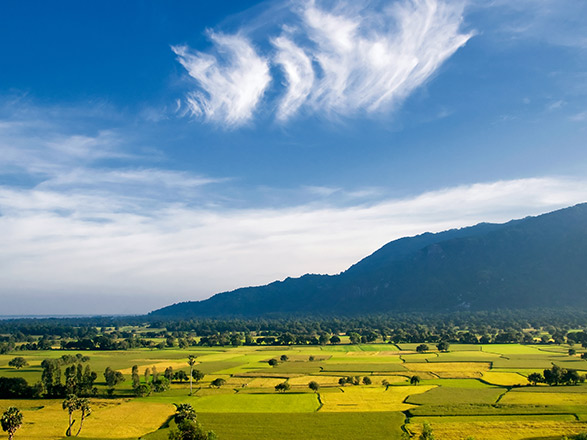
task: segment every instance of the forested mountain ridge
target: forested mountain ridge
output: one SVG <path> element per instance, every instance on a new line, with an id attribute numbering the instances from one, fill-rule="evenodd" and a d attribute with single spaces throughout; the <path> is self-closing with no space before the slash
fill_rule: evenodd
<path id="1" fill-rule="evenodd" d="M 175 304 L 152 312 L 150 316 L 261 316 L 275 314 L 352 315 L 373 313 L 419 311 L 488 310 L 504 308 L 557 307 L 587 307 L 587 203 L 534 217 L 530 217 L 501 224 L 482 223 L 475 226 L 433 234 L 429 233 L 393 241 L 338 275 L 307 275 L 294 279 L 290 278 L 263 286 L 243 288 L 215 295 L 207 300 Z"/>

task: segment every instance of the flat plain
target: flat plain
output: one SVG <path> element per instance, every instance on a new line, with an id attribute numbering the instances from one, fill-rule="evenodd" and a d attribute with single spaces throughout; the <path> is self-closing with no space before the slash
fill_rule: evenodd
<path id="1" fill-rule="evenodd" d="M 581 383 L 569 386 L 528 385 L 527 375 L 557 365 L 587 373 L 587 362 L 580 357 L 582 350 L 571 356 L 566 345 L 530 345 L 510 344 L 492 345 L 452 344 L 447 352 L 438 352 L 432 345 L 427 353 L 416 353 L 417 344 L 397 344 L 382 343 L 363 345 L 203 347 L 74 352 L 57 350 L 15 352 L 0 356 L 0 377 L 24 377 L 30 384 L 41 380 L 41 360 L 77 353 L 89 356 L 92 370 L 98 372 L 98 395 L 91 398 L 92 414 L 86 421 L 79 438 L 100 440 L 129 439 L 166 440 L 173 423 L 174 403 L 190 403 L 194 407 L 204 428 L 215 432 L 220 440 L 307 439 L 384 439 L 417 438 L 425 421 L 431 425 L 436 439 L 559 439 L 563 436 L 587 431 L 587 385 Z M 25 399 L 21 400 L 0 400 L 0 411 L 15 405 L 23 411 L 24 423 L 14 438 L 23 440 L 55 440 L 64 438 L 68 414 L 61 408 L 61 399 Z M 133 397 L 130 373 L 133 365 L 138 365 L 142 382 L 146 368 L 162 373 L 168 367 L 189 373 L 188 355 L 196 356 L 196 368 L 205 374 L 204 379 L 194 384 L 194 393 L 190 396 L 188 383 L 173 382 L 169 390 L 141 398 Z M 113 395 L 108 398 L 102 373 L 108 366 L 125 374 L 125 381 L 117 386 Z M 23 356 L 30 365 L 18 370 L 7 365 L 14 356 Z M 291 388 L 282 393 L 276 391 L 275 386 L 286 381 Z M 310 381 L 316 381 L 320 387 L 316 393 L 307 387 Z M 227 382 L 218 388 L 210 385 L 217 377 Z M 355 384 L 339 384 L 341 377 L 350 377 Z M 269 366 L 270 359 L 278 360 L 277 365 Z M 410 384 L 415 375 L 420 380 Z"/>

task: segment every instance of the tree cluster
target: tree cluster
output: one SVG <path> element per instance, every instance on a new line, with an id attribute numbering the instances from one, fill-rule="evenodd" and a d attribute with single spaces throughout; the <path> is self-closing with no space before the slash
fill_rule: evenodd
<path id="1" fill-rule="evenodd" d="M 564 385 L 576 385 L 585 382 L 586 376 L 579 374 L 575 369 L 570 369 L 562 368 L 556 365 L 555 364 L 552 368 L 543 370 L 542 374 L 537 372 L 529 374 L 527 379 L 531 384 L 536 385 L 539 383 L 544 383 L 551 386 Z"/>
<path id="2" fill-rule="evenodd" d="M 361 380 L 361 376 L 347 376 L 345 377 L 341 377 L 338 381 L 339 385 L 343 386 L 348 385 L 360 385 L 361 383 L 365 385 L 371 385 L 372 381 L 370 377 L 366 376 L 364 376 Z"/>

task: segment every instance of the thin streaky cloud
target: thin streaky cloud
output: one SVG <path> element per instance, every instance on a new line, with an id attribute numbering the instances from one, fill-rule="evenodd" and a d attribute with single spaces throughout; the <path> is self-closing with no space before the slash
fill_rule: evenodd
<path id="1" fill-rule="evenodd" d="M 472 34 L 460 33 L 463 8 L 459 2 L 450 3 L 434 0 L 410 0 L 387 6 L 378 14 L 366 9 L 356 12 L 355 8 L 339 8 L 335 13 L 316 6 L 315 2 L 310 2 L 303 12 L 303 22 L 308 35 L 316 47 L 314 56 L 322 72 L 322 76 L 311 97 L 311 104 L 315 109 L 347 115 L 362 111 L 369 113 L 384 111 L 398 104 L 417 88 L 426 82 L 446 60 L 468 41 Z"/>
<path id="2" fill-rule="evenodd" d="M 200 90 L 191 92 L 187 97 L 187 104 L 192 114 L 205 117 L 208 121 L 221 122 L 229 126 L 236 126 L 244 124 L 250 120 L 259 102 L 271 80 L 268 61 L 259 55 L 248 40 L 240 35 L 228 35 L 217 33 L 210 33 L 210 37 L 218 54 L 213 55 L 191 50 L 186 46 L 173 46 L 172 49 L 177 56 L 179 61 L 189 74 L 198 84 Z"/>
<path id="3" fill-rule="evenodd" d="M 287 90 L 280 103 L 277 118 L 281 120 L 285 120 L 294 115 L 307 99 L 312 90 L 314 83 L 314 71 L 312 67 L 312 61 L 304 51 L 286 36 L 281 36 L 271 41 L 277 50 L 274 61 L 281 66 L 285 75 L 287 83 Z"/>
<path id="4" fill-rule="evenodd" d="M 293 5 L 290 22 L 280 24 L 283 30 L 281 36 L 269 38 L 274 50 L 265 58 L 258 54 L 247 39 L 240 35 L 210 34 L 216 52 L 224 57 L 191 50 L 184 46 L 173 47 L 178 59 L 198 85 L 198 90 L 188 93 L 186 102 L 193 115 L 200 116 L 206 120 L 237 126 L 251 120 L 272 78 L 268 63 L 282 71 L 285 80 L 280 89 L 276 103 L 263 103 L 277 108 L 276 118 L 281 121 L 288 120 L 304 108 L 317 114 L 350 116 L 357 113 L 371 114 L 391 110 L 435 74 L 443 63 L 468 41 L 472 34 L 461 32 L 463 17 L 463 3 L 438 0 L 402 0 L 390 5 L 375 2 L 381 6 L 377 12 L 349 1 L 341 1 L 329 7 L 313 0 Z"/>

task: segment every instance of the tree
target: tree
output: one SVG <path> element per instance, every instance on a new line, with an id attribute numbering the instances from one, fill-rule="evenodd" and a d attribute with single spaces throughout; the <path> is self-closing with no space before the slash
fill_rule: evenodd
<path id="1" fill-rule="evenodd" d="M 73 417 L 74 412 L 79 408 L 79 400 L 77 396 L 70 394 L 62 403 L 62 409 L 68 411 L 69 420 L 68 427 L 65 434 L 69 438 L 71 435 L 71 430 L 75 421 Z"/>
<path id="2" fill-rule="evenodd" d="M 180 404 L 175 404 L 176 410 L 174 417 L 177 424 L 179 424 L 185 420 L 194 421 L 196 420 L 196 414 L 194 409 L 191 404 L 184 403 Z"/>
<path id="3" fill-rule="evenodd" d="M 194 369 L 192 372 L 192 376 L 196 383 L 200 382 L 205 376 L 205 374 L 201 371 L 197 369 Z"/>
<path id="4" fill-rule="evenodd" d="M 181 383 L 188 380 L 188 377 L 185 371 L 181 370 L 180 370 L 176 372 L 175 371 L 173 379 L 180 382 Z"/>
<path id="5" fill-rule="evenodd" d="M 568 351 L 568 355 L 571 356 L 575 356 L 576 354 L 576 350 L 574 348 L 570 348 Z"/>
<path id="6" fill-rule="evenodd" d="M 562 381 L 567 385 L 577 385 L 578 382 L 583 381 L 585 380 L 584 376 L 581 376 L 576 370 L 572 369 L 567 369 L 569 370 L 564 370 L 562 376 Z"/>
<path id="7" fill-rule="evenodd" d="M 9 407 L 3 414 L 1 420 L 0 418 L 0 423 L 3 430 L 8 433 L 8 439 L 12 440 L 15 432 L 21 427 L 23 419 L 23 415 L 19 409 L 15 407 Z"/>
<path id="8" fill-rule="evenodd" d="M 556 386 L 562 382 L 563 369 L 557 365 L 553 365 L 552 369 L 545 369 L 543 372 L 544 379 L 547 384 L 552 386 L 552 385 Z"/>
<path id="9" fill-rule="evenodd" d="M 330 339 L 331 344 L 339 344 L 341 341 L 340 337 L 337 335 L 333 335 Z"/>
<path id="10" fill-rule="evenodd" d="M 372 383 L 371 379 L 367 376 L 365 376 L 364 378 L 363 376 L 362 383 L 365 385 L 371 385 Z"/>
<path id="11" fill-rule="evenodd" d="M 289 358 L 288 357 L 288 356 L 284 354 L 280 356 L 280 360 L 283 362 L 287 362 Z"/>
<path id="12" fill-rule="evenodd" d="M 196 358 L 194 355 L 190 355 L 188 356 L 188 360 L 187 362 L 190 368 L 190 376 L 189 374 L 190 382 L 190 395 L 194 394 L 193 393 L 192 376 L 193 378 L 193 367 L 196 363 Z"/>
<path id="13" fill-rule="evenodd" d="M 76 438 L 80 434 L 85 418 L 91 414 L 91 410 L 90 403 L 89 399 L 85 398 L 79 398 L 78 401 L 78 408 L 81 412 L 80 424 L 78 430 L 76 434 Z"/>
<path id="14" fill-rule="evenodd" d="M 320 386 L 316 381 L 310 381 L 308 385 L 309 388 L 316 393 L 319 390 Z"/>
<path id="15" fill-rule="evenodd" d="M 420 382 L 420 377 L 417 375 L 412 375 L 410 379 L 410 383 L 411 385 L 415 385 L 417 386 Z"/>
<path id="16" fill-rule="evenodd" d="M 350 332 L 349 335 L 350 343 L 353 344 L 357 344 L 361 342 L 361 338 L 359 334 L 355 332 Z"/>
<path id="17" fill-rule="evenodd" d="M 221 378 L 216 378 L 211 382 L 211 386 L 218 388 L 219 388 L 224 385 L 225 385 L 226 381 L 225 379 Z"/>
<path id="18" fill-rule="evenodd" d="M 442 341 L 438 343 L 437 346 L 438 351 L 445 352 L 447 352 L 450 346 L 450 344 L 449 343 L 445 341 Z"/>
<path id="19" fill-rule="evenodd" d="M 124 378 L 123 374 L 118 371 L 114 370 L 109 367 L 105 369 L 104 375 L 106 383 L 109 388 L 108 393 L 112 396 L 115 386 L 123 382 L 124 382 Z"/>
<path id="20" fill-rule="evenodd" d="M 278 392 L 284 393 L 290 389 L 290 386 L 288 382 L 284 382 L 279 384 L 278 383 L 275 387 L 275 390 Z"/>
<path id="21" fill-rule="evenodd" d="M 60 361 L 56 359 L 46 359 L 42 361 L 41 366 L 43 369 L 41 378 L 44 388 L 49 396 L 63 396 L 65 392 L 65 388 L 61 384 L 61 374 Z"/>
<path id="22" fill-rule="evenodd" d="M 428 351 L 429 351 L 429 349 L 428 345 L 424 344 L 421 344 L 416 347 L 416 351 L 419 353 L 424 353 Z"/>
<path id="23" fill-rule="evenodd" d="M 428 422 L 423 422 L 422 432 L 419 437 L 419 440 L 435 440 L 432 429 Z"/>
<path id="24" fill-rule="evenodd" d="M 536 372 L 529 374 L 527 378 L 528 382 L 529 382 L 534 386 L 538 384 L 536 383 L 540 383 L 544 382 L 544 377 L 539 373 Z"/>
<path id="25" fill-rule="evenodd" d="M 152 389 L 150 385 L 146 384 L 140 384 L 138 387 L 134 388 L 134 394 L 138 397 L 145 397 L 151 394 Z"/>
<path id="26" fill-rule="evenodd" d="M 151 384 L 152 388 L 153 391 L 158 393 L 161 392 L 168 390 L 170 386 L 170 381 L 164 376 L 158 376 L 157 378 L 153 380 Z"/>
<path id="27" fill-rule="evenodd" d="M 279 364 L 278 363 L 277 359 L 270 359 L 268 362 L 269 365 L 275 367 L 275 366 Z"/>
<path id="28" fill-rule="evenodd" d="M 137 389 L 140 385 L 140 378 L 138 370 L 138 365 L 134 365 L 132 368 L 132 385 L 133 389 Z"/>
<path id="29" fill-rule="evenodd" d="M 206 432 L 202 429 L 201 425 L 197 422 L 192 421 L 188 420 L 184 420 L 184 421 L 177 425 L 177 429 L 170 431 L 168 438 L 170 440 L 217 440 L 217 437 L 213 431 Z"/>
<path id="30" fill-rule="evenodd" d="M 27 361 L 22 357 L 19 356 L 14 358 L 10 361 L 9 361 L 8 365 L 17 369 L 19 369 L 29 365 Z"/>

